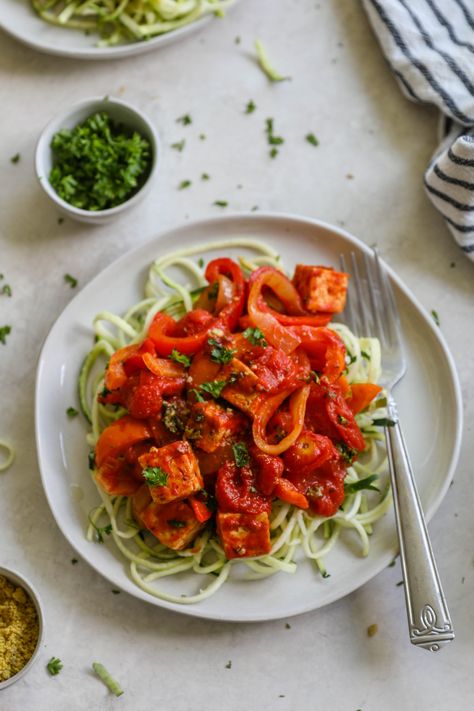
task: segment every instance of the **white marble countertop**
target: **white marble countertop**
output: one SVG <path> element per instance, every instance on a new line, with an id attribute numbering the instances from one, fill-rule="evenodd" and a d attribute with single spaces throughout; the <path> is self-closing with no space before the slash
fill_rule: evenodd
<path id="1" fill-rule="evenodd" d="M 14 465 L 0 476 L 1 563 L 23 572 L 41 592 L 46 614 L 46 637 L 40 660 L 23 680 L 0 693 L 0 708 L 9 711 L 72 709 L 161 709 L 165 711 L 257 709 L 333 708 L 337 711 L 418 711 L 422 709 L 465 708 L 472 691 L 472 655 L 474 632 L 474 529 L 472 481 L 473 439 L 474 266 L 460 252 L 422 190 L 422 173 L 437 142 L 436 110 L 412 104 L 401 95 L 358 3 L 305 0 L 240 2 L 232 13 L 182 42 L 144 56 L 111 62 L 82 62 L 39 55 L 3 35 L 0 39 L 0 176 L 0 270 L 13 288 L 13 298 L 0 297 L 0 323 L 14 326 L 5 346 L 0 344 L 0 436 L 13 442 L 18 453 Z M 72 567 L 73 552 L 55 524 L 42 489 L 35 454 L 33 406 L 36 359 L 47 330 L 74 294 L 62 277 L 68 271 L 83 285 L 114 259 L 172 225 L 217 213 L 213 200 L 226 199 L 233 211 L 262 210 L 302 214 L 342 225 L 370 245 L 376 242 L 385 258 L 428 310 L 435 309 L 458 369 L 464 397 L 465 433 L 455 481 L 429 527 L 457 633 L 456 642 L 435 656 L 408 644 L 399 562 L 338 604 L 288 620 L 247 625 L 210 622 L 171 613 L 110 590 L 112 586 L 82 561 Z M 121 96 L 140 107 L 157 122 L 164 148 L 158 185 L 139 208 L 110 225 L 93 229 L 66 220 L 58 225 L 58 213 L 43 194 L 34 177 L 32 153 L 41 128 L 56 112 L 83 98 L 102 94 Z M 254 38 L 261 37 L 278 66 L 293 77 L 291 82 L 271 85 L 254 64 Z M 89 670 L 92 658 L 102 661 L 121 682 L 127 693 L 115 700 Z M 265 117 L 273 115 L 277 132 L 287 138 L 278 159 L 269 161 L 263 128 Z M 56 677 L 49 677 L 44 666 L 52 655 L 62 658 L 65 669 Z M 183 129 L 175 119 L 189 111 L 194 123 Z M 316 149 L 303 140 L 311 130 L 321 143 Z M 170 143 L 187 138 L 183 153 L 170 149 Z M 258 110 L 248 117 L 243 109 L 252 98 Z M 183 178 L 194 182 L 187 191 L 176 189 Z M 369 639 L 366 627 L 377 622 L 378 633 Z M 203 171 L 212 175 L 207 183 L 198 179 Z M 9 160 L 18 151 L 22 157 L 16 165 Z"/>

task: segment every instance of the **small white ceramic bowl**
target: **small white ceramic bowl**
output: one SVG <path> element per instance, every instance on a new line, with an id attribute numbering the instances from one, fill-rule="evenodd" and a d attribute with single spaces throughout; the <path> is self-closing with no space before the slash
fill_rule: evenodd
<path id="1" fill-rule="evenodd" d="M 40 652 L 44 634 L 44 619 L 39 596 L 30 583 L 16 572 L 12 570 L 0 567 L 0 575 L 4 576 L 8 580 L 15 585 L 21 587 L 29 595 L 35 606 L 38 618 L 38 640 L 34 652 L 24 667 L 14 675 L 5 681 L 0 681 L 0 691 L 22 678 L 28 671 L 37 659 Z"/>
<path id="2" fill-rule="evenodd" d="M 105 97 L 93 97 L 76 104 L 56 117 L 45 127 L 37 143 L 35 161 L 36 174 L 44 191 L 62 213 L 76 220 L 92 224 L 102 224 L 111 220 L 138 204 L 149 190 L 155 177 L 161 153 L 158 134 L 150 120 L 141 112 L 127 103 L 117 99 Z M 73 128 L 95 113 L 104 110 L 115 122 L 122 123 L 125 127 L 135 130 L 147 140 L 151 147 L 151 162 L 148 174 L 144 183 L 137 192 L 124 202 L 112 208 L 98 211 L 90 211 L 74 207 L 59 196 L 49 182 L 49 176 L 53 162 L 51 143 L 52 137 L 62 128 Z"/>

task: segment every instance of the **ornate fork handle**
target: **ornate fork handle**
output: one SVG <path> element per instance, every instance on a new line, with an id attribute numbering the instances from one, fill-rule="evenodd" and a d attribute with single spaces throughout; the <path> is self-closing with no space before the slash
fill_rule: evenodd
<path id="1" fill-rule="evenodd" d="M 390 473 L 393 492 L 396 522 L 398 533 L 410 638 L 412 644 L 422 647 L 431 651 L 437 651 L 445 644 L 454 639 L 455 635 L 433 555 L 415 482 L 402 431 L 400 426 L 396 405 L 392 397 L 388 399 L 388 416 L 396 423 L 391 427 L 386 427 L 385 432 Z"/>

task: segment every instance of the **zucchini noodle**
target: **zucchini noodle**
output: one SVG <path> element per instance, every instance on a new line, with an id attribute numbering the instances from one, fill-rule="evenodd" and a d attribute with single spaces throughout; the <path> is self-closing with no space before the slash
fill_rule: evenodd
<path id="1" fill-rule="evenodd" d="M 87 539 L 92 542 L 109 536 L 128 563 L 131 578 L 142 590 L 159 599 L 178 604 L 198 603 L 214 594 L 227 580 L 235 567 L 237 576 L 246 580 L 264 579 L 280 572 L 294 574 L 301 559 L 306 556 L 324 577 L 329 577 L 324 560 L 346 532 L 351 532 L 359 542 L 360 556 L 368 556 L 373 524 L 385 514 L 391 505 L 391 492 L 386 480 L 387 463 L 381 430 L 373 425 L 373 419 L 386 417 L 386 399 L 383 394 L 364 411 L 355 417 L 366 442 L 366 451 L 347 470 L 346 483 L 352 484 L 371 475 L 378 475 L 383 483 L 383 491 L 350 490 L 339 510 L 330 518 L 312 514 L 279 500 L 274 502 L 270 518 L 270 553 L 254 558 L 227 559 L 214 530 L 209 524 L 185 550 L 170 550 L 133 521 L 130 498 L 122 496 L 110 496 L 97 486 L 101 504 L 90 515 Z M 178 319 L 191 309 L 206 282 L 203 261 L 192 259 L 199 255 L 213 253 L 227 254 L 230 248 L 250 251 L 253 255 L 238 258 L 246 275 L 261 265 L 269 265 L 281 270 L 280 257 L 271 247 L 250 237 L 206 243 L 177 251 L 159 258 L 151 265 L 145 287 L 145 298 L 130 308 L 123 317 L 106 312 L 99 313 L 93 323 L 96 342 L 84 361 L 79 379 L 80 405 L 92 428 L 87 438 L 89 446 L 94 447 L 102 430 L 125 413 L 124 409 L 98 403 L 97 396 L 104 388 L 104 368 L 108 359 L 117 348 L 140 342 L 145 338 L 154 315 L 160 310 Z M 376 339 L 356 337 L 343 323 L 331 323 L 330 327 L 340 336 L 346 346 L 347 362 L 346 376 L 349 382 L 377 382 L 381 372 L 380 345 Z M 194 573 L 204 578 L 204 585 L 190 594 L 178 594 L 155 585 L 155 581 L 182 574 Z"/>
<path id="2" fill-rule="evenodd" d="M 5 452 L 4 458 L 0 459 L 0 471 L 6 471 L 10 467 L 14 460 L 15 456 L 15 449 L 8 442 L 4 440 L 0 440 L 0 450 Z"/>
<path id="3" fill-rule="evenodd" d="M 168 33 L 190 24 L 210 14 L 222 16 L 227 8 L 233 4 L 234 0 L 32 0 L 33 8 L 43 20 L 56 26 L 97 33 L 103 38 L 98 43 L 99 47 L 111 46 L 126 42 L 147 40 L 155 36 Z"/>

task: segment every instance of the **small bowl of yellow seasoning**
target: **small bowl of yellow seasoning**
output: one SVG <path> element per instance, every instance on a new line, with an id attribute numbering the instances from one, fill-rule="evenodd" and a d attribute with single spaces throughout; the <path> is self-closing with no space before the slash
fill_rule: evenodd
<path id="1" fill-rule="evenodd" d="M 36 593 L 28 582 L 16 572 L 0 567 L 0 691 L 24 676 L 31 667 L 38 656 L 43 638 L 43 618 L 39 600 Z"/>

